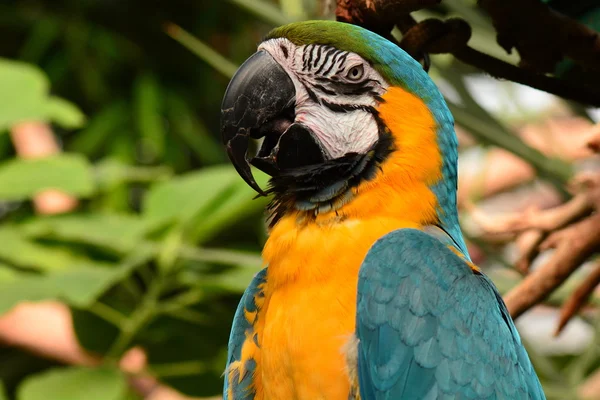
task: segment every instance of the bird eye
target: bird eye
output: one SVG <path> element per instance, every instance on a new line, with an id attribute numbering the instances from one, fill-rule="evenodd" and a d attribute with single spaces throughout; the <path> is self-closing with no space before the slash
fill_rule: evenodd
<path id="1" fill-rule="evenodd" d="M 353 81 L 357 81 L 361 79 L 363 77 L 364 73 L 364 65 L 360 64 L 349 69 L 346 75 L 347 78 Z"/>

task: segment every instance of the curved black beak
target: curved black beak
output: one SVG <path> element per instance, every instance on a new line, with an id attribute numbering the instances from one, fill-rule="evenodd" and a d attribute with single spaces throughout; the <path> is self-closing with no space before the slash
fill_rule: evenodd
<path id="1" fill-rule="evenodd" d="M 259 154 L 254 160 L 247 154 L 250 138 L 259 138 L 266 136 L 265 141 L 270 140 L 278 143 L 278 139 L 294 121 L 293 108 L 295 100 L 295 90 L 293 82 L 285 71 L 274 59 L 270 54 L 263 50 L 254 54 L 241 66 L 232 79 L 228 86 L 222 103 L 221 118 L 221 134 L 229 157 L 238 172 L 247 183 L 261 195 L 265 195 L 264 191 L 257 185 L 250 168 L 250 163 L 261 164 L 261 158 L 264 163 L 256 166 L 268 173 L 275 158 L 271 150 L 275 147 L 274 142 L 267 147 L 267 152 L 272 154 Z M 261 152 L 265 152 L 265 144 Z"/>

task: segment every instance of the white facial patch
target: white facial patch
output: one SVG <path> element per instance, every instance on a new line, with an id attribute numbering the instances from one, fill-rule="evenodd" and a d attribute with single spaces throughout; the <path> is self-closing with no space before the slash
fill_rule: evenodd
<path id="1" fill-rule="evenodd" d="M 304 124 L 313 132 L 330 159 L 338 158 L 350 153 L 366 153 L 378 140 L 379 129 L 373 111 L 377 104 L 377 98 L 385 93 L 389 85 L 371 65 L 357 54 L 339 50 L 331 46 L 310 44 L 303 46 L 297 46 L 285 38 L 276 38 L 263 43 L 259 46 L 259 50 L 266 50 L 284 68 L 294 83 L 296 94 L 295 121 Z"/>

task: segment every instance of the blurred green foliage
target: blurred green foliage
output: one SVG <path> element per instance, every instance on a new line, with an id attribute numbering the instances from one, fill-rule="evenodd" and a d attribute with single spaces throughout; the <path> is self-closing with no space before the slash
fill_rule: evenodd
<path id="1" fill-rule="evenodd" d="M 0 348 L 0 399 L 35 400 L 121 400 L 136 399 L 115 363 L 132 346 L 140 345 L 148 352 L 148 372 L 189 396 L 208 396 L 220 393 L 230 323 L 241 292 L 261 266 L 260 253 L 266 234 L 262 215 L 266 199 L 257 199 L 228 163 L 217 134 L 220 104 L 229 77 L 271 27 L 295 20 L 320 17 L 320 0 L 256 0 L 143 2 L 139 0 L 6 0 L 0 4 L 0 74 L 0 315 L 22 301 L 58 299 L 71 306 L 77 338 L 88 351 L 106 356 L 101 368 L 61 367 L 16 349 Z M 458 123 L 469 129 L 482 143 L 503 147 L 529 161 L 544 176 L 560 188 L 570 175 L 570 165 L 545 157 L 529 147 L 474 101 L 461 79 L 474 71 L 439 57 L 432 74 L 452 84 L 461 100 L 449 103 Z M 16 122 L 33 119 L 51 121 L 66 153 L 41 160 L 16 159 L 7 130 Z M 33 196 L 49 186 L 79 197 L 79 208 L 66 216 L 37 216 L 30 202 Z M 465 15 L 477 29 L 477 45 L 488 48 L 495 35 L 468 1 L 448 0 L 446 7 L 420 16 Z M 557 395 L 572 394 L 568 381 Z M 267 184 L 265 175 L 257 175 L 261 186 Z M 557 373 L 554 365 L 548 376 Z M 550 363 L 539 356 L 537 362 Z"/>
<path id="2" fill-rule="evenodd" d="M 219 105 L 230 75 L 274 24 L 287 18 L 277 4 L 241 0 L 229 2 L 54 1 L 2 1 L 0 11 L 0 89 L 0 291 L 0 315 L 20 302 L 58 299 L 70 305 L 79 342 L 89 351 L 107 356 L 102 369 L 66 368 L 44 370 L 53 365 L 21 352 L 0 347 L 0 358 L 13 366 L 0 371 L 8 396 L 21 400 L 50 399 L 88 399 L 117 400 L 133 398 L 121 372 L 115 368 L 116 362 L 131 346 L 140 345 L 148 352 L 148 371 L 175 388 L 193 397 L 219 394 L 229 328 L 240 293 L 261 265 L 260 252 L 265 235 L 262 218 L 265 199 L 253 201 L 253 194 L 228 163 L 218 137 Z M 14 123 L 27 120 L 51 121 L 66 153 L 41 160 L 16 159 L 7 131 Z M 79 208 L 66 216 L 36 216 L 30 199 L 49 186 L 79 197 Z M 205 63 L 164 32 L 173 21 L 203 39 Z M 316 3 L 285 2 L 290 16 L 303 17 Z"/>

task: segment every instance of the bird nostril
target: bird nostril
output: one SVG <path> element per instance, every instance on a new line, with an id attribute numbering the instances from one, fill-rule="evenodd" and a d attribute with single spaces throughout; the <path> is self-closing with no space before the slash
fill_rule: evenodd
<path id="1" fill-rule="evenodd" d="M 281 117 L 270 121 L 264 124 L 258 129 L 252 131 L 251 137 L 255 139 L 259 139 L 264 137 L 275 136 L 279 137 L 284 132 L 292 125 L 293 121 L 285 117 Z"/>
<path id="2" fill-rule="evenodd" d="M 267 121 L 261 125 L 258 129 L 254 129 L 251 135 L 252 138 L 257 139 L 271 135 L 275 135 L 280 136 L 294 123 L 295 119 L 295 115 L 294 108 L 292 107 L 285 110 L 280 113 L 275 117 Z"/>

